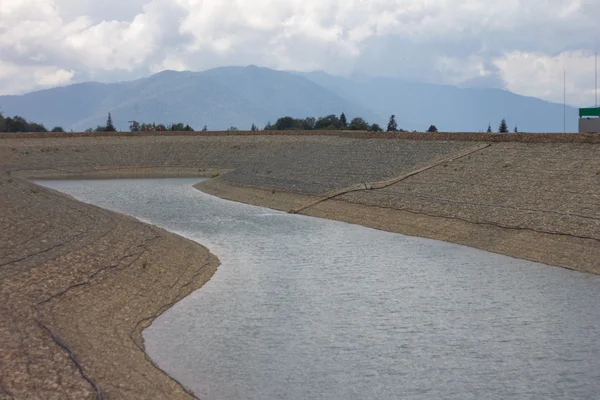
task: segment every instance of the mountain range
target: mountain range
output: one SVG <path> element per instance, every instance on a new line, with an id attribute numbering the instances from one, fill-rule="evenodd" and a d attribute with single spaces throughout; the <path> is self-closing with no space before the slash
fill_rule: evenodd
<path id="1" fill-rule="evenodd" d="M 403 81 L 399 79 L 358 76 L 338 77 L 320 71 L 307 73 L 279 71 L 253 66 L 243 67 L 222 67 L 200 72 L 164 71 L 146 78 L 126 82 L 108 83 L 87 82 L 20 95 L 0 96 L 0 110 L 6 116 L 19 115 L 29 120 L 42 123 L 48 127 L 61 126 L 68 130 L 80 131 L 105 124 L 109 111 L 118 130 L 128 130 L 129 121 L 165 123 L 180 122 L 189 124 L 197 130 L 206 125 L 211 130 L 227 129 L 233 126 L 248 130 L 253 123 L 261 127 L 283 116 L 303 117 L 345 113 L 349 119 L 359 116 L 370 122 L 385 126 L 390 115 L 395 113 L 400 129 L 424 131 L 433 123 L 441 131 L 485 131 L 489 123 L 495 131 L 503 117 L 512 129 L 516 124 L 521 132 L 563 132 L 564 105 L 495 89 L 467 88 Z M 577 131 L 577 108 L 566 106 L 567 131 Z"/>

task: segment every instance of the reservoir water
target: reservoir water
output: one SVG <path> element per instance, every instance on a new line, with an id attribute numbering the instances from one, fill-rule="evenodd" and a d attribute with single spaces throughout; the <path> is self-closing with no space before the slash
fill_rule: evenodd
<path id="1" fill-rule="evenodd" d="M 199 192 L 191 186 L 199 179 L 143 180 L 43 181 L 37 183 L 70 194 L 85 202 L 133 216 L 199 242 L 216 254 L 222 263 L 212 280 L 157 319 L 144 333 L 147 352 L 157 364 L 204 399 L 600 399 L 600 277 L 532 263 L 453 244 L 383 232 L 349 224 L 289 214 L 223 200 Z"/>

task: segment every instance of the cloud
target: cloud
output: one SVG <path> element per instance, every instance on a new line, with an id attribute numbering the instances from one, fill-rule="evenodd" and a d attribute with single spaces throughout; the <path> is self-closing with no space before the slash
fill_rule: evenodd
<path id="1" fill-rule="evenodd" d="M 548 56 L 543 54 L 516 52 L 507 53 L 504 57 L 495 60 L 495 63 L 500 69 L 508 90 L 518 91 L 524 95 L 539 96 L 562 104 L 566 88 L 567 102 L 589 106 L 593 106 L 595 102 L 595 84 L 594 69 L 595 65 L 594 54 L 582 51 L 568 52 L 562 53 L 555 56 Z"/>
<path id="2" fill-rule="evenodd" d="M 50 66 L 39 66 L 35 67 L 19 65 L 5 62 L 0 60 L 0 81 L 3 85 L 0 85 L 0 95 L 16 93 L 20 92 L 23 87 L 33 86 L 40 89 L 54 87 L 64 85 L 70 83 L 75 74 L 74 71 L 70 71 Z"/>
<path id="3" fill-rule="evenodd" d="M 3 0 L 0 13 L 0 82 L 3 92 L 17 93 L 43 87 L 54 80 L 63 83 L 98 77 L 109 79 L 131 78 L 166 69 L 188 69 L 199 70 L 224 65 L 242 65 L 255 64 L 278 69 L 323 70 L 336 74 L 363 73 L 466 86 L 493 86 L 554 100 L 563 95 L 553 82 L 556 66 L 569 59 L 573 102 L 580 104 L 590 103 L 589 58 L 594 45 L 594 32 L 600 33 L 596 16 L 600 14 L 600 2 L 593 0 L 508 0 L 500 2 L 472 0 L 183 0 Z M 4 82 L 10 68 L 12 83 Z M 20 67 L 22 72 L 16 72 L 7 65 Z M 40 74 L 49 74 L 47 79 L 39 78 Z"/>

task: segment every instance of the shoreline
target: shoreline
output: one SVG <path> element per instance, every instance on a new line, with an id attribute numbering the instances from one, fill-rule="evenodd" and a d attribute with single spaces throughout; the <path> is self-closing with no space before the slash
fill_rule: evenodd
<path id="1" fill-rule="evenodd" d="M 193 395 L 177 381 L 156 366 L 145 352 L 142 331 L 170 307 L 208 282 L 216 271 L 220 262 L 209 250 L 197 243 L 125 215 L 102 209 L 76 200 L 70 196 L 19 179 L 2 188 L 2 197 L 27 203 L 29 208 L 21 213 L 23 222 L 55 225 L 50 231 L 33 236 L 27 233 L 13 241 L 27 244 L 13 247 L 11 254 L 2 251 L 0 260 L 2 284 L 0 294 L 5 301 L 1 307 L 3 318 L 0 324 L 0 398 L 29 398 L 33 395 L 49 398 L 77 398 L 86 399 L 124 396 L 128 398 L 154 398 L 195 399 Z M 44 207 L 56 208 L 45 221 L 33 221 L 45 213 Z M 68 220 L 69 224 L 61 224 L 60 220 Z"/>
<path id="2" fill-rule="evenodd" d="M 351 223 L 384 231 L 449 242 L 508 256 L 580 272 L 600 274 L 600 266 L 598 262 L 600 251 L 587 252 L 590 246 L 595 246 L 597 240 L 564 237 L 532 230 L 518 230 L 511 235 L 513 229 L 492 224 L 478 224 L 456 218 L 415 213 L 410 211 L 374 206 L 337 199 L 330 199 L 302 210 L 299 214 Z M 280 192 L 275 192 L 257 188 L 233 186 L 220 179 L 202 182 L 194 186 L 198 190 L 225 199 L 287 212 L 320 201 L 319 197 Z M 547 251 L 556 247 L 559 251 Z M 565 247 L 570 250 L 565 253 Z"/>

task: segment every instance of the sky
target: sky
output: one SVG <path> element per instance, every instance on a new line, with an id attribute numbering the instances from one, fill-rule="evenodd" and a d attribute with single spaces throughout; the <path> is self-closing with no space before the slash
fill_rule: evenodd
<path id="1" fill-rule="evenodd" d="M 563 103 L 563 73 L 567 74 L 567 103 L 580 106 L 593 106 L 595 102 L 594 54 L 600 35 L 600 0 L 51 0 L 0 0 L 0 94 L 18 94 L 46 88 L 91 80 L 109 82 L 140 78 L 166 69 L 199 71 L 220 66 L 255 65 L 276 69 L 305 71 L 322 70 L 335 75 L 363 74 L 461 86 L 503 88 L 517 93 Z"/>

